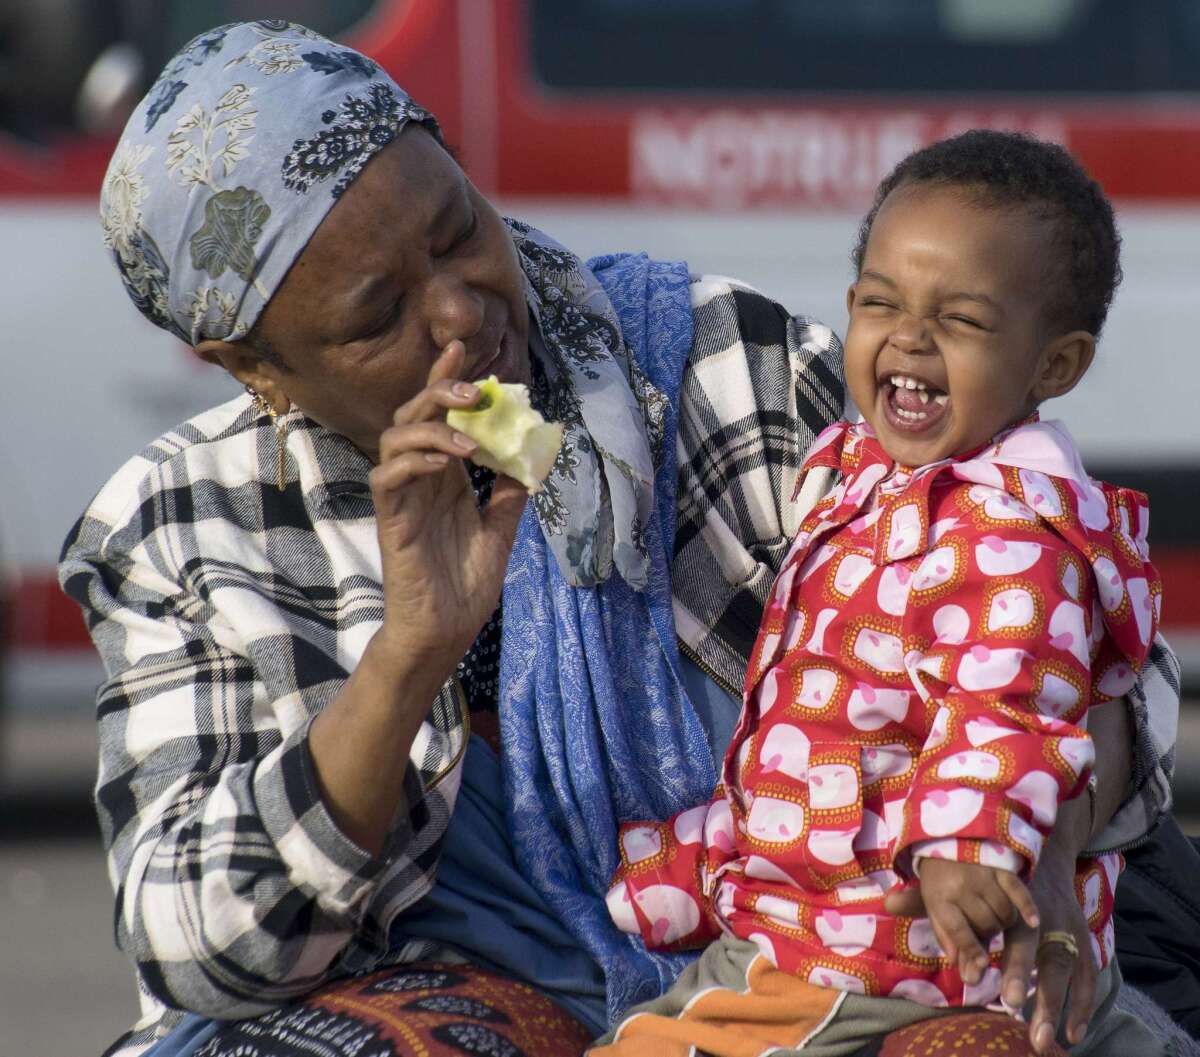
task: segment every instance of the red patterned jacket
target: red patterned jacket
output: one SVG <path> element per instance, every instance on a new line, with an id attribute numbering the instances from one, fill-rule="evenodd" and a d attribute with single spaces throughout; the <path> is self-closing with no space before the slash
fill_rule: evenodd
<path id="1" fill-rule="evenodd" d="M 924 856 L 950 857 L 1029 874 L 1061 802 L 1082 792 L 1094 755 L 1085 729 L 1088 706 L 1124 695 L 1146 657 L 1160 611 L 1161 587 L 1147 549 L 1148 509 L 1143 495 L 1089 480 L 1063 426 L 1033 417 L 968 456 L 909 470 L 894 465 L 865 423 L 834 425 L 818 438 L 805 465 L 838 468 L 842 481 L 804 521 L 772 591 L 747 672 L 742 711 L 713 800 L 661 823 L 633 822 L 622 826 L 620 866 L 607 899 L 616 924 L 660 948 L 702 945 L 723 932 L 755 941 L 778 966 L 836 989 L 909 998 L 930 1005 L 985 1005 L 998 997 L 1001 938 L 992 945 L 992 965 L 979 985 L 967 986 L 943 956 L 927 920 L 891 917 L 882 898 Z M 1112 956 L 1111 908 L 1119 857 L 1081 860 L 1076 884 L 1100 965 Z"/>

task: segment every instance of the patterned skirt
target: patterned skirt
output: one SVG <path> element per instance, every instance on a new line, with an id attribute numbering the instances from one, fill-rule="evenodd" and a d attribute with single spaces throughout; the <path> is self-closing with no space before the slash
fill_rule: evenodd
<path id="1" fill-rule="evenodd" d="M 425 964 L 389 969 L 369 975 L 342 980 L 318 990 L 305 999 L 256 1019 L 225 1023 L 197 1052 L 195 1057 L 568 1057 L 581 1054 L 591 1040 L 590 1033 L 576 1020 L 532 987 L 470 966 Z"/>

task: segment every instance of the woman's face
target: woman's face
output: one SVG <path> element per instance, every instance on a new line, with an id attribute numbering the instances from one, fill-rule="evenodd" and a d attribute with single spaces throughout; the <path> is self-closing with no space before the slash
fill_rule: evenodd
<path id="1" fill-rule="evenodd" d="M 363 169 L 318 228 L 262 314 L 255 332 L 283 364 L 260 360 L 256 363 L 257 381 L 242 377 L 271 400 L 279 391 L 314 420 L 342 434 L 373 459 L 377 457 L 379 436 L 391 424 L 394 411 L 423 388 L 431 365 L 449 342 L 460 339 L 467 348 L 462 375 L 467 381 L 494 373 L 503 381 L 528 381 L 528 316 L 517 252 L 498 213 L 475 189 L 449 154 L 420 126 L 410 125 Z"/>

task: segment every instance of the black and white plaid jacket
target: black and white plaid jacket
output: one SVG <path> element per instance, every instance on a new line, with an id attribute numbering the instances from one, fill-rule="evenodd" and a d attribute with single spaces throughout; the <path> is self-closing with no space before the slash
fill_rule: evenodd
<path id="1" fill-rule="evenodd" d="M 117 898 L 116 939 L 136 965 L 144 1016 L 114 1052 L 130 1057 L 178 1022 L 180 1009 L 227 1018 L 259 1014 L 337 975 L 409 959 L 422 950 L 388 950 L 388 925 L 396 914 L 428 892 L 457 790 L 469 723 L 460 686 L 450 682 L 435 702 L 406 766 L 406 798 L 383 854 L 373 858 L 342 835 L 323 806 L 305 740 L 310 721 L 339 690 L 383 617 L 379 556 L 363 456 L 345 440 L 296 413 L 289 415 L 287 490 L 275 489 L 275 432 L 241 396 L 166 434 L 125 465 L 101 491 L 68 538 L 61 566 L 62 585 L 81 605 L 109 675 L 98 694 L 101 754 L 97 802 Z M 766 594 L 804 510 L 791 500 L 809 442 L 842 412 L 841 348 L 832 332 L 729 280 L 702 276 L 691 284 L 696 338 L 684 380 L 677 442 L 680 466 L 674 583 L 677 627 L 684 650 L 737 695 Z M 1172 658 L 1160 648 L 1132 700 L 1138 735 L 1134 791 L 1112 830 L 1112 845 L 1137 840 L 1167 809 L 1179 688 Z"/>

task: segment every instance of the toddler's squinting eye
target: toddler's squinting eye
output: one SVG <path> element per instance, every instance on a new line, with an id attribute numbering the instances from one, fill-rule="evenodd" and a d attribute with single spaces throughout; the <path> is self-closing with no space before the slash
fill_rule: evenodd
<path id="1" fill-rule="evenodd" d="M 981 322 L 973 318 L 960 315 L 946 317 L 951 321 L 969 326 L 974 329 L 983 330 L 987 329 Z"/>

